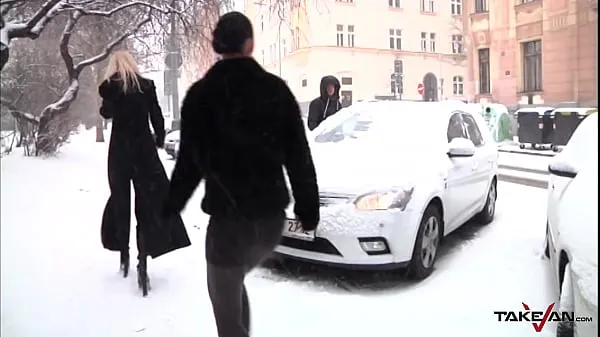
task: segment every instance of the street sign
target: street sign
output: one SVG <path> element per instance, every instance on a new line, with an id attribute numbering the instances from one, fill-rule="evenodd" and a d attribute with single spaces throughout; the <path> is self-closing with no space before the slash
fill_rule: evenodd
<path id="1" fill-rule="evenodd" d="M 424 91 L 424 85 L 421 83 L 419 83 L 417 87 L 418 94 L 423 95 Z"/>
<path id="2" fill-rule="evenodd" d="M 165 60 L 165 65 L 170 69 L 177 69 L 181 66 L 183 61 L 182 58 L 181 54 L 178 52 L 170 52 L 166 55 Z"/>

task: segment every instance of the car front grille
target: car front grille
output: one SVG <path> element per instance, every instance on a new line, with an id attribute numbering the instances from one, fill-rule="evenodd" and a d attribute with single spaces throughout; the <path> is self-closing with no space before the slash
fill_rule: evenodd
<path id="1" fill-rule="evenodd" d="M 333 195 L 329 194 L 327 195 L 321 194 L 319 197 L 319 202 L 321 207 L 326 206 L 338 204 L 345 203 L 349 202 L 351 200 L 351 196 L 345 195 Z"/>
<path id="2" fill-rule="evenodd" d="M 291 248 L 325 254 L 331 255 L 342 256 L 342 255 L 335 247 L 331 242 L 324 238 L 317 237 L 312 241 L 308 241 L 287 237 L 283 236 L 280 242 L 280 245 Z"/>

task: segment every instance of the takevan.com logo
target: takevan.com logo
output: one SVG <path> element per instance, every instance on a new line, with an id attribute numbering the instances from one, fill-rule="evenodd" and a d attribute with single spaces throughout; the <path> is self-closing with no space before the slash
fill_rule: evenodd
<path id="1" fill-rule="evenodd" d="M 564 312 L 554 311 L 555 303 L 553 303 L 547 306 L 544 311 L 532 310 L 529 305 L 522 303 L 524 311 L 494 311 L 494 314 L 499 322 L 530 322 L 536 332 L 541 332 L 547 322 L 592 322 L 592 318 L 583 316 L 575 316 L 574 312 Z"/>

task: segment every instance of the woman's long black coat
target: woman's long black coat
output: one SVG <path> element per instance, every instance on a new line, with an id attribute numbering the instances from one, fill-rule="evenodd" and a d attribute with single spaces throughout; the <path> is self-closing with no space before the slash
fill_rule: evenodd
<path id="1" fill-rule="evenodd" d="M 153 82 L 139 77 L 142 92 L 132 89 L 125 95 L 122 90 L 122 82 L 115 78 L 103 82 L 99 88 L 99 93 L 103 99 L 100 114 L 107 119 L 112 119 L 112 130 L 108 155 L 108 176 L 111 192 L 102 217 L 101 237 L 104 248 L 113 251 L 120 251 L 128 248 L 129 242 L 131 205 L 130 200 L 130 182 L 133 181 L 135 196 L 135 213 L 137 221 L 137 231 L 138 251 L 142 251 L 154 258 L 191 244 L 183 222 L 179 215 L 174 215 L 167 219 L 162 214 L 163 204 L 167 197 L 169 181 L 158 155 L 157 146 L 162 147 L 165 138 L 164 121 L 156 96 L 156 89 Z M 154 138 L 149 127 L 149 118 L 156 135 Z"/>

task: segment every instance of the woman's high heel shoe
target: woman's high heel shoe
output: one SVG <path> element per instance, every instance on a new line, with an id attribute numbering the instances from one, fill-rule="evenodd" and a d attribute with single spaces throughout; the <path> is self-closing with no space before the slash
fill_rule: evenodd
<path id="1" fill-rule="evenodd" d="M 145 257 L 141 257 L 140 256 L 139 261 L 137 268 L 138 278 L 138 286 L 141 290 L 144 297 L 148 296 L 149 284 L 149 280 L 147 272 L 147 258 Z"/>
<path id="2" fill-rule="evenodd" d="M 123 274 L 123 277 L 126 278 L 128 277 L 128 274 L 130 266 L 130 262 L 129 251 L 127 250 L 125 251 L 121 251 L 120 254 L 120 270 Z"/>

